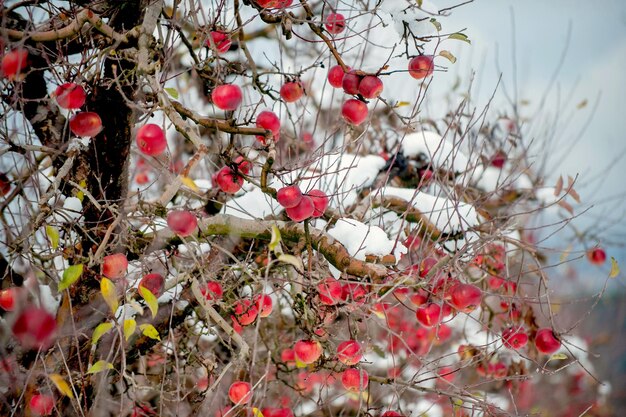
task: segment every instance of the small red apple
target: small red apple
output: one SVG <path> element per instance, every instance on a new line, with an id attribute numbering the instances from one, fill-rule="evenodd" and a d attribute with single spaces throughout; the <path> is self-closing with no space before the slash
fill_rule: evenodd
<path id="1" fill-rule="evenodd" d="M 503 342 L 506 347 L 511 349 L 518 350 L 522 348 L 527 344 L 528 340 L 528 336 L 522 327 L 510 327 L 502 332 L 502 338 Z"/>
<path id="2" fill-rule="evenodd" d="M 551 354 L 557 351 L 560 347 L 561 343 L 556 336 L 551 328 L 542 328 L 537 331 L 535 337 L 535 345 L 538 351 L 545 354 Z"/>
<path id="3" fill-rule="evenodd" d="M 66 109 L 77 109 L 82 107 L 85 102 L 86 98 L 86 94 L 82 86 L 75 83 L 64 83 L 56 88 L 55 93 L 56 100 L 59 106 Z"/>
<path id="4" fill-rule="evenodd" d="M 341 380 L 342 384 L 346 390 L 350 391 L 357 392 L 365 390 L 369 382 L 368 373 L 364 370 L 353 368 L 347 368 L 342 374 Z"/>
<path id="5" fill-rule="evenodd" d="M 299 82 L 288 82 L 281 86 L 280 95 L 284 101 L 289 103 L 294 102 L 300 99 L 304 93 L 303 85 Z"/>
<path id="6" fill-rule="evenodd" d="M 4 290 L 0 290 L 0 308 L 6 311 L 13 311 L 15 307 L 15 303 L 17 294 L 17 287 L 12 287 Z"/>
<path id="7" fill-rule="evenodd" d="M 34 416 L 47 416 L 51 415 L 54 408 L 55 402 L 54 397 L 50 395 L 42 394 L 35 394 L 30 398 L 29 405 L 30 410 Z"/>
<path id="8" fill-rule="evenodd" d="M 335 65 L 329 69 L 328 76 L 327 75 L 328 80 L 332 87 L 337 88 L 342 88 L 343 79 L 345 75 L 343 68 L 339 65 Z"/>
<path id="9" fill-rule="evenodd" d="M 403 417 L 405 416 L 399 413 L 400 412 L 392 411 L 387 411 L 380 416 L 383 417 Z"/>
<path id="10" fill-rule="evenodd" d="M 491 165 L 497 168 L 503 168 L 505 163 L 506 163 L 507 157 L 506 152 L 505 154 L 502 150 L 498 151 L 491 157 L 490 162 Z"/>
<path id="11" fill-rule="evenodd" d="M 252 398 L 252 388 L 249 382 L 237 381 L 232 383 L 229 389 L 228 395 L 230 400 L 235 404 L 245 404 L 249 402 Z"/>
<path id="12" fill-rule="evenodd" d="M 42 308 L 35 308 L 27 307 L 18 317 L 12 327 L 13 333 L 23 346 L 27 348 L 47 348 L 52 342 L 56 328 L 56 322 L 55 317 Z"/>
<path id="13" fill-rule="evenodd" d="M 167 217 L 167 222 L 168 226 L 174 233 L 180 237 L 186 237 L 192 235 L 195 231 L 197 227 L 197 220 L 196 216 L 192 213 L 188 211 L 184 210 L 176 210 L 170 212 Z"/>
<path id="14" fill-rule="evenodd" d="M 341 283 L 335 279 L 330 277 L 322 281 L 316 288 L 318 292 L 321 303 L 327 305 L 334 305 L 342 300 L 342 293 L 343 291 Z"/>
<path id="15" fill-rule="evenodd" d="M 4 55 L 0 68 L 3 76 L 11 80 L 16 79 L 20 74 L 27 66 L 28 62 L 28 54 L 27 50 L 23 49 L 14 49 Z"/>
<path id="16" fill-rule="evenodd" d="M 122 278 L 126 273 L 128 265 L 128 261 L 126 255 L 122 253 L 116 253 L 104 257 L 102 268 L 102 275 L 106 276 L 107 278 L 114 279 Z"/>
<path id="17" fill-rule="evenodd" d="M 357 75 L 355 71 L 350 71 L 343 76 L 342 83 L 342 87 L 345 93 L 353 95 L 359 94 L 359 87 L 361 80 L 361 76 Z"/>
<path id="18" fill-rule="evenodd" d="M 215 281 L 209 281 L 204 288 L 201 288 L 201 294 L 209 301 L 221 299 L 223 295 L 223 289 L 220 283 Z"/>
<path id="19" fill-rule="evenodd" d="M 0 196 L 4 196 L 8 194 L 10 192 L 11 188 L 11 182 L 7 175 L 4 173 L 0 173 Z"/>
<path id="20" fill-rule="evenodd" d="M 206 46 L 210 48 L 215 47 L 215 48 L 219 54 L 223 54 L 229 50 L 232 44 L 229 34 L 219 31 L 210 31 L 209 38 L 206 42 Z"/>
<path id="21" fill-rule="evenodd" d="M 311 340 L 301 340 L 296 342 L 294 346 L 294 352 L 297 359 L 301 362 L 305 364 L 309 364 L 313 363 L 317 361 L 321 355 L 323 350 L 321 345 L 319 342 Z"/>
<path id="22" fill-rule="evenodd" d="M 243 177 L 239 175 L 232 171 L 231 167 L 223 167 L 215 176 L 215 181 L 218 187 L 223 191 L 230 194 L 235 194 L 240 190 L 243 185 Z"/>
<path id="23" fill-rule="evenodd" d="M 329 204 L 329 199 L 327 195 L 322 191 L 318 189 L 313 189 L 306 194 L 312 199 L 314 206 L 314 211 L 312 217 L 318 218 L 323 216 Z"/>
<path id="24" fill-rule="evenodd" d="M 361 360 L 362 356 L 362 352 L 360 344 L 354 340 L 348 340 L 350 341 L 345 341 L 339 344 L 337 348 L 337 359 L 341 362 L 347 365 L 355 365 Z"/>
<path id="25" fill-rule="evenodd" d="M 145 288 L 152 293 L 155 297 L 159 297 L 161 294 L 164 286 L 165 280 L 163 276 L 157 273 L 151 273 L 144 276 L 140 281 L 138 286 Z"/>
<path id="26" fill-rule="evenodd" d="M 285 208 L 291 208 L 295 207 L 299 204 L 302 199 L 302 194 L 300 188 L 296 185 L 289 186 L 283 187 L 277 191 L 277 195 L 276 197 L 279 204 Z"/>
<path id="27" fill-rule="evenodd" d="M 358 86 L 358 91 L 364 98 L 371 99 L 377 98 L 382 93 L 383 89 L 383 84 L 381 80 L 376 76 L 368 75 L 363 78 L 360 82 Z"/>
<path id="28" fill-rule="evenodd" d="M 263 417 L 294 417 L 293 411 L 291 409 L 287 408 L 265 408 L 261 410 Z"/>
<path id="29" fill-rule="evenodd" d="M 280 120 L 274 112 L 270 111 L 263 111 L 256 117 L 256 127 L 265 129 L 271 131 L 275 142 L 279 140 L 280 128 Z M 264 144 L 265 144 L 265 136 L 257 136 L 257 140 Z"/>
<path id="30" fill-rule="evenodd" d="M 433 327 L 440 323 L 444 315 L 441 306 L 438 304 L 433 303 L 429 303 L 424 305 L 417 309 L 416 314 L 417 319 L 419 323 L 426 327 Z"/>
<path id="31" fill-rule="evenodd" d="M 262 318 L 268 317 L 271 313 L 273 309 L 273 305 L 272 298 L 266 294 L 262 294 L 254 298 L 259 312 L 259 316 Z"/>
<path id="32" fill-rule="evenodd" d="M 308 195 L 304 195 L 298 204 L 294 207 L 285 209 L 287 216 L 292 220 L 296 222 L 300 222 L 309 218 L 313 215 L 315 208 L 312 200 Z"/>
<path id="33" fill-rule="evenodd" d="M 238 171 L 246 175 L 248 175 L 250 171 L 252 168 L 252 163 L 241 156 L 237 156 L 239 157 L 235 158 L 234 162 L 237 166 Z"/>
<path id="34" fill-rule="evenodd" d="M 368 114 L 368 110 L 367 105 L 363 102 L 359 100 L 355 99 L 349 99 L 343 104 L 342 109 L 342 115 L 344 119 L 349 123 L 356 126 L 361 125 L 366 119 Z"/>
<path id="35" fill-rule="evenodd" d="M 155 156 L 162 154 L 165 150 L 167 146 L 167 141 L 165 135 L 165 133 L 161 127 L 155 124 L 147 124 L 138 129 L 136 136 L 136 142 L 139 149 L 144 155 Z"/>
<path id="36" fill-rule="evenodd" d="M 241 326 L 245 326 L 249 325 L 255 321 L 257 317 L 259 311 L 258 310 L 257 303 L 249 299 L 243 299 L 235 302 L 233 310 L 235 319 Z"/>
<path id="37" fill-rule="evenodd" d="M 76 135 L 82 137 L 93 137 L 102 131 L 102 121 L 99 115 L 94 112 L 79 112 L 70 119 L 69 124 L 70 130 Z"/>
<path id="38" fill-rule="evenodd" d="M 214 90 L 211 95 L 213 103 L 220 109 L 230 111 L 237 109 L 241 103 L 243 99 L 242 91 L 239 86 L 230 84 L 217 86 Z"/>
<path id="39" fill-rule="evenodd" d="M 342 14 L 338 13 L 331 13 L 327 16 L 325 25 L 326 29 L 332 34 L 338 34 L 344 31 L 346 25 L 345 18 Z"/>
<path id="40" fill-rule="evenodd" d="M 419 56 L 412 58 L 409 63 L 409 73 L 413 78 L 418 79 L 422 79 L 432 74 L 434 70 L 434 64 L 432 56 L 423 55 L 419 55 Z"/>
<path id="41" fill-rule="evenodd" d="M 595 265 L 601 265 L 606 261 L 607 255 L 606 257 L 606 253 L 603 248 L 597 247 L 592 249 L 591 249 L 587 252 L 587 256 L 590 262 L 591 263 Z"/>
<path id="42" fill-rule="evenodd" d="M 482 290 L 476 286 L 469 284 L 456 284 L 450 291 L 451 298 L 449 303 L 459 311 L 468 312 L 473 310 L 481 304 L 482 298 Z"/>

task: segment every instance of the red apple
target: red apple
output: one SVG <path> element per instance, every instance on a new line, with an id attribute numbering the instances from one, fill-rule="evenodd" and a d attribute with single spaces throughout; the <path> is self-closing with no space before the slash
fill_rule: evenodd
<path id="1" fill-rule="evenodd" d="M 281 361 L 287 364 L 287 365 L 291 365 L 295 364 L 296 359 L 294 350 L 293 349 L 285 348 L 281 353 Z"/>
<path id="2" fill-rule="evenodd" d="M 0 290 L 0 308 L 6 311 L 12 311 L 14 310 L 17 293 L 17 287 L 12 287 L 4 290 Z"/>
<path id="3" fill-rule="evenodd" d="M 342 88 L 343 84 L 343 79 L 345 75 L 343 68 L 339 65 L 334 65 L 336 66 L 331 67 L 328 73 L 327 77 L 330 84 L 335 88 Z"/>
<path id="4" fill-rule="evenodd" d="M 145 288 L 152 293 L 155 297 L 159 297 L 161 294 L 164 286 L 165 280 L 163 276 L 157 273 L 151 273 L 144 276 L 140 281 L 138 286 Z"/>
<path id="5" fill-rule="evenodd" d="M 252 168 L 252 163 L 241 156 L 237 156 L 239 157 L 235 158 L 234 162 L 237 166 L 238 171 L 246 175 L 248 175 L 250 171 Z"/>
<path id="6" fill-rule="evenodd" d="M 147 184 L 150 180 L 148 173 L 142 171 L 142 172 L 137 173 L 134 180 L 138 185 L 143 185 Z"/>
<path id="7" fill-rule="evenodd" d="M 587 256 L 590 262 L 591 263 L 595 265 L 601 265 L 606 261 L 607 255 L 606 257 L 606 253 L 601 247 L 597 247 L 592 249 L 587 252 Z"/>
<path id="8" fill-rule="evenodd" d="M 429 303 L 424 305 L 417 309 L 416 314 L 417 319 L 419 323 L 426 327 L 433 327 L 440 323 L 444 316 L 441 306 L 438 304 L 433 303 Z"/>
<path id="9" fill-rule="evenodd" d="M 256 117 L 256 127 L 265 129 L 271 131 L 275 142 L 278 141 L 280 132 L 280 120 L 274 112 L 270 111 L 263 111 Z M 256 137 L 261 143 L 265 144 L 265 137 L 260 135 Z"/>
<path id="10" fill-rule="evenodd" d="M 252 398 L 252 388 L 249 382 L 237 381 L 232 383 L 229 389 L 228 395 L 230 400 L 235 404 L 245 404 L 249 402 Z"/>
<path id="11" fill-rule="evenodd" d="M 353 95 L 359 94 L 359 87 L 361 80 L 361 76 L 357 75 L 355 71 L 351 71 L 344 75 L 342 81 L 342 87 L 345 93 Z"/>
<path id="12" fill-rule="evenodd" d="M 309 364 L 313 363 L 317 361 L 321 355 L 323 350 L 321 345 L 319 342 L 311 340 L 301 340 L 296 342 L 294 346 L 294 352 L 297 359 L 301 362 L 305 364 Z"/>
<path id="13" fill-rule="evenodd" d="M 347 365 L 355 365 L 361 360 L 362 356 L 362 352 L 360 344 L 354 340 L 348 340 L 350 341 L 345 341 L 339 344 L 337 348 L 337 359 L 341 362 Z"/>
<path id="14" fill-rule="evenodd" d="M 491 165 L 497 168 L 503 168 L 504 165 L 507 159 L 507 154 L 500 150 L 495 153 L 491 158 L 490 163 Z"/>
<path id="15" fill-rule="evenodd" d="M 502 337 L 504 345 L 508 348 L 517 350 L 523 348 L 527 344 L 528 340 L 528 336 L 522 327 L 510 327 L 502 332 Z"/>
<path id="16" fill-rule="evenodd" d="M 349 123 L 353 125 L 357 126 L 363 123 L 366 119 L 368 114 L 368 110 L 367 105 L 363 102 L 359 100 L 355 99 L 349 99 L 343 104 L 342 109 L 342 115 L 344 119 Z"/>
<path id="17" fill-rule="evenodd" d="M 266 294 L 262 294 L 254 298 L 259 312 L 259 316 L 263 318 L 268 317 L 271 313 L 273 309 L 273 305 L 272 298 Z"/>
<path id="18" fill-rule="evenodd" d="M 2 75 L 10 80 L 16 79 L 21 72 L 27 67 L 28 58 L 28 54 L 27 50 L 23 49 L 14 49 L 4 55 L 1 65 L 1 69 Z"/>
<path id="19" fill-rule="evenodd" d="M 291 208 L 295 207 L 299 204 L 302 199 L 302 194 L 300 188 L 296 185 L 289 186 L 283 187 L 277 191 L 277 200 L 279 204 L 285 208 Z"/>
<path id="20" fill-rule="evenodd" d="M 86 98 L 86 94 L 82 86 L 74 83 L 64 83 L 56 88 L 55 93 L 56 100 L 59 106 L 66 109 L 77 109 L 83 106 L 85 102 Z"/>
<path id="21" fill-rule="evenodd" d="M 488 279 L 488 285 L 491 290 L 496 290 L 500 288 L 504 285 L 505 281 L 506 280 L 502 278 L 497 276 L 490 276 Z"/>
<path id="22" fill-rule="evenodd" d="M 291 409 L 287 408 L 265 408 L 261 410 L 263 417 L 294 417 L 294 415 Z"/>
<path id="23" fill-rule="evenodd" d="M 289 103 L 294 102 L 300 99 L 304 93 L 303 85 L 299 82 L 287 82 L 281 87 L 280 91 L 280 95 L 284 101 Z"/>
<path id="24" fill-rule="evenodd" d="M 376 76 L 367 75 L 360 82 L 358 86 L 358 92 L 364 97 L 369 99 L 373 99 L 379 97 L 383 90 L 383 84 L 381 80 Z"/>
<path id="25" fill-rule="evenodd" d="M 333 278 L 329 277 L 316 286 L 321 303 L 327 305 L 334 305 L 342 300 L 342 293 L 343 291 L 341 283 Z"/>
<path id="26" fill-rule="evenodd" d="M 356 392 L 362 391 L 366 389 L 369 381 L 368 374 L 365 370 L 362 370 L 354 368 L 347 368 L 342 374 L 341 380 L 342 384 L 346 390 Z"/>
<path id="27" fill-rule="evenodd" d="M 243 177 L 239 175 L 232 171 L 231 167 L 224 167 L 215 175 L 215 181 L 218 187 L 223 191 L 230 194 L 234 194 L 238 192 L 241 188 L 243 184 Z"/>
<path id="28" fill-rule="evenodd" d="M 438 263 L 437 259 L 433 257 L 426 257 L 421 261 L 419 266 L 418 275 L 423 278 L 427 276 L 432 268 Z"/>
<path id="29" fill-rule="evenodd" d="M 128 265 L 128 261 L 126 255 L 122 253 L 116 253 L 104 257 L 101 273 L 108 278 L 115 279 L 122 278 L 126 273 Z"/>
<path id="30" fill-rule="evenodd" d="M 294 207 L 285 209 L 287 216 L 292 220 L 296 222 L 300 222 L 309 218 L 313 215 L 315 208 L 312 200 L 308 195 L 304 195 L 298 204 Z"/>
<path id="31" fill-rule="evenodd" d="M 54 408 L 55 402 L 54 397 L 50 395 L 42 394 L 35 394 L 30 398 L 29 405 L 30 410 L 34 416 L 48 416 L 52 414 Z"/>
<path id="32" fill-rule="evenodd" d="M 8 194 L 10 192 L 11 188 L 11 184 L 10 180 L 6 174 L 4 173 L 0 173 L 0 196 L 4 196 Z"/>
<path id="33" fill-rule="evenodd" d="M 206 46 L 210 48 L 215 48 L 219 54 L 223 54 L 229 50 L 232 44 L 229 34 L 219 31 L 210 31 L 209 38 L 206 42 Z"/>
<path id="34" fill-rule="evenodd" d="M 236 85 L 229 84 L 227 85 L 221 85 L 216 87 L 213 91 L 211 95 L 213 103 L 220 109 L 230 111 L 235 110 L 241 104 L 243 97 L 240 87 Z"/>
<path id="35" fill-rule="evenodd" d="M 176 210 L 169 213 L 167 217 L 167 222 L 168 226 L 174 233 L 180 237 L 186 237 L 192 235 L 195 231 L 197 227 L 197 220 L 196 216 L 192 213 L 188 211 L 184 210 Z"/>
<path id="36" fill-rule="evenodd" d="M 468 312 L 473 310 L 481 304 L 482 298 L 482 290 L 476 286 L 469 284 L 456 284 L 450 291 L 451 298 L 449 303 L 459 311 Z"/>
<path id="37" fill-rule="evenodd" d="M 542 328 L 537 331 L 535 337 L 535 345 L 538 351 L 545 354 L 551 354 L 557 351 L 560 347 L 561 343 L 556 336 L 551 328 Z"/>
<path id="38" fill-rule="evenodd" d="M 332 34 L 338 34 L 344 31 L 346 25 L 345 18 L 342 14 L 338 13 L 331 13 L 327 16 L 325 25 L 326 29 Z"/>
<path id="39" fill-rule="evenodd" d="M 102 121 L 99 115 L 94 112 L 79 112 L 70 119 L 69 124 L 70 129 L 75 135 L 83 137 L 92 137 L 97 135 L 102 129 Z"/>
<path id="40" fill-rule="evenodd" d="M 381 417 L 404 417 L 404 415 L 403 415 L 398 412 L 394 411 L 388 411 L 384 413 L 383 413 Z"/>
<path id="41" fill-rule="evenodd" d="M 314 211 L 312 217 L 318 218 L 323 216 L 329 204 L 329 199 L 327 195 L 322 191 L 318 189 L 313 189 L 306 194 L 312 199 L 314 206 Z"/>
<path id="42" fill-rule="evenodd" d="M 220 283 L 215 281 L 209 281 L 204 288 L 201 288 L 201 292 L 204 297 L 209 301 L 221 299 L 223 295 L 223 289 Z"/>
<path id="43" fill-rule="evenodd" d="M 136 142 L 139 149 L 144 155 L 155 156 L 162 154 L 165 150 L 167 146 L 167 141 L 165 135 L 165 133 L 161 127 L 155 124 L 147 124 L 138 129 L 136 136 Z"/>
<path id="44" fill-rule="evenodd" d="M 246 326 L 252 323 L 256 320 L 258 313 L 258 308 L 256 303 L 249 299 L 243 299 L 235 302 L 233 310 L 235 320 L 242 326 Z"/>
<path id="45" fill-rule="evenodd" d="M 409 73 L 413 78 L 418 79 L 422 79 L 432 74 L 434 70 L 433 56 L 421 55 L 411 59 L 409 63 Z"/>
<path id="46" fill-rule="evenodd" d="M 47 348 L 52 342 L 56 328 L 56 322 L 55 317 L 42 308 L 36 308 L 27 307 L 18 317 L 14 323 L 12 329 L 15 336 L 25 348 Z"/>

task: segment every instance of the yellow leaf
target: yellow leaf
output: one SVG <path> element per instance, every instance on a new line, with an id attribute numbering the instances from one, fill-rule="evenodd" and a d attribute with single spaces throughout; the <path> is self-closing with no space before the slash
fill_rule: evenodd
<path id="1" fill-rule="evenodd" d="M 263 413 L 258 408 L 254 407 L 253 406 L 252 412 L 253 410 L 253 416 L 256 417 L 264 417 Z"/>
<path id="2" fill-rule="evenodd" d="M 562 353 L 555 353 L 557 354 L 553 354 L 550 358 L 549 361 L 554 360 L 564 360 L 568 358 L 566 354 Z"/>
<path id="3" fill-rule="evenodd" d="M 199 189 L 193 180 L 194 179 L 188 178 L 190 177 L 183 176 L 181 179 L 182 182 L 185 186 L 194 191 L 198 193 Z"/>
<path id="4" fill-rule="evenodd" d="M 59 234 L 58 230 L 54 227 L 49 225 L 47 225 L 45 229 L 46 230 L 46 234 L 48 238 L 49 239 L 53 250 L 55 250 L 58 248 L 59 240 Z"/>
<path id="5" fill-rule="evenodd" d="M 276 247 L 277 248 L 281 241 L 281 234 L 279 228 L 275 225 L 273 225 L 272 228 L 271 236 L 271 240 L 269 244 L 269 248 L 271 251 L 275 251 Z"/>
<path id="6" fill-rule="evenodd" d="M 303 272 L 304 271 L 304 267 L 301 259 L 296 257 L 296 256 L 285 254 L 281 254 L 278 258 L 279 261 L 287 263 L 293 265 L 299 272 Z"/>
<path id="7" fill-rule="evenodd" d="M 101 293 L 105 301 L 109 305 L 114 315 L 118 308 L 118 303 L 116 289 L 114 283 L 108 279 L 103 277 L 100 284 L 101 289 Z"/>
<path id="8" fill-rule="evenodd" d="M 446 58 L 447 59 L 453 64 L 455 63 L 457 59 L 456 58 L 452 53 L 446 50 L 443 50 L 439 52 L 439 55 Z"/>
<path id="9" fill-rule="evenodd" d="M 155 318 L 158 311 L 158 303 L 157 299 L 153 293 L 146 288 L 142 286 L 139 287 L 139 292 L 140 294 L 146 302 L 146 303 L 150 309 L 152 314 L 152 317 Z"/>
<path id="10" fill-rule="evenodd" d="M 109 331 L 113 326 L 114 325 L 110 322 L 106 322 L 99 324 L 95 329 L 92 335 L 92 344 L 97 344 L 97 343 L 101 337 Z"/>
<path id="11" fill-rule="evenodd" d="M 161 340 L 157 330 L 156 329 L 153 325 L 149 324 L 142 324 L 141 326 L 140 324 L 140 329 L 145 336 L 155 340 Z"/>
<path id="12" fill-rule="evenodd" d="M 83 202 L 84 198 L 84 192 L 79 189 L 78 189 L 76 190 L 75 191 L 75 196 L 80 200 L 78 201 Z M 81 180 L 80 184 L 79 182 L 80 187 L 85 188 L 87 185 L 86 180 Z"/>
<path id="13" fill-rule="evenodd" d="M 113 369 L 113 365 L 104 360 L 100 360 L 90 366 L 87 372 L 89 374 L 93 374 L 98 373 L 104 370 L 111 369 Z"/>
<path id="14" fill-rule="evenodd" d="M 71 398 L 73 398 L 73 393 L 70 386 L 69 385 L 60 374 L 50 374 L 49 377 L 56 387 L 62 394 Z"/>
<path id="15" fill-rule="evenodd" d="M 83 270 L 83 264 L 79 264 L 70 266 L 64 271 L 62 279 L 58 287 L 58 291 L 62 291 L 68 288 L 75 282 L 79 279 L 82 274 Z"/>
<path id="16" fill-rule="evenodd" d="M 609 278 L 613 278 L 617 277 L 620 272 L 620 269 L 618 263 L 613 256 L 612 258 L 611 256 L 611 269 L 609 274 Z"/>
<path id="17" fill-rule="evenodd" d="M 410 102 L 404 101 L 400 101 L 395 104 L 394 108 L 397 108 L 407 106 L 411 104 Z"/>
<path id="18" fill-rule="evenodd" d="M 123 329 L 125 340 L 128 341 L 128 340 L 136 330 L 136 321 L 133 319 L 125 319 L 123 325 Z"/>
<path id="19" fill-rule="evenodd" d="M 306 368 L 307 366 L 308 365 L 301 361 L 296 357 L 295 363 L 296 361 L 296 367 L 299 369 Z"/>

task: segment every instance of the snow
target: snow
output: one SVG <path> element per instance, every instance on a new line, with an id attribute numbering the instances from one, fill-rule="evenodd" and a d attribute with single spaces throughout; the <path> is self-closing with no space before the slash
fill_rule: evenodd
<path id="1" fill-rule="evenodd" d="M 378 227 L 365 224 L 355 220 L 347 218 L 342 218 L 337 221 L 335 225 L 328 233 L 344 245 L 351 256 L 359 260 L 365 260 L 365 255 L 371 255 L 382 256 L 390 254 L 395 249 L 394 254 L 398 260 L 401 254 L 406 253 L 407 248 L 402 245 L 395 245 L 395 240 L 389 239 L 385 231 Z"/>
<path id="2" fill-rule="evenodd" d="M 262 219 L 270 215 L 278 214 L 283 208 L 274 200 L 260 189 L 255 187 L 253 190 L 230 200 L 223 206 L 222 213 L 236 216 L 245 219 Z"/>
<path id="3" fill-rule="evenodd" d="M 467 170 L 469 165 L 468 157 L 459 151 L 459 146 L 452 143 L 435 132 L 422 130 L 423 131 L 407 134 L 401 141 L 401 148 L 406 156 L 411 157 L 415 157 L 421 154 L 425 155 L 435 168 L 450 168 L 457 173 Z"/>

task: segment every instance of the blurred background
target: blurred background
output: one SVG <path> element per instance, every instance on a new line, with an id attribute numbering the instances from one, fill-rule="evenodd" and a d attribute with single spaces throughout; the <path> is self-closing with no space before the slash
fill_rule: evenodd
<path id="1" fill-rule="evenodd" d="M 545 159 L 546 184 L 554 185 L 560 175 L 577 177 L 575 187 L 583 200 L 575 208 L 575 218 L 556 235 L 543 242 L 549 260 L 552 290 L 563 307 L 558 310 L 564 329 L 582 319 L 577 331 L 589 341 L 595 376 L 609 383 L 612 391 L 611 401 L 617 415 L 626 415 L 626 251 L 626 105 L 626 1 L 546 0 L 476 0 L 455 9 L 443 22 L 445 32 L 464 30 L 472 43 L 457 42 L 455 46 L 445 45 L 459 60 L 450 67 L 445 77 L 434 77 L 430 93 L 444 99 L 456 85 L 471 86 L 471 96 L 477 108 L 485 107 L 493 94 L 492 113 L 517 111 L 526 124 L 525 137 L 540 143 L 538 159 Z M 590 265 L 584 251 L 596 245 L 606 249 L 608 260 L 602 266 Z M 608 279 L 613 256 L 623 270 L 615 279 Z M 435 2 L 438 9 L 459 3 Z M 554 213 L 554 219 L 546 218 L 547 223 L 561 219 Z"/>

